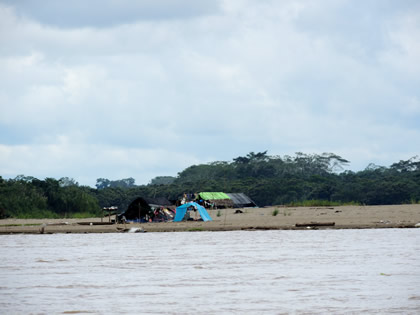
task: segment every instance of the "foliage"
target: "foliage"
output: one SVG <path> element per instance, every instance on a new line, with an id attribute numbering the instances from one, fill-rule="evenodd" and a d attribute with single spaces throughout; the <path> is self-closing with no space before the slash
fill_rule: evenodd
<path id="1" fill-rule="evenodd" d="M 283 210 L 283 215 L 286 216 L 290 216 L 291 214 L 291 210 L 286 208 Z"/>
<path id="2" fill-rule="evenodd" d="M 99 189 L 112 188 L 128 188 L 135 187 L 135 181 L 132 177 L 124 179 L 119 180 L 115 180 L 113 181 L 108 179 L 102 178 L 97 179 L 97 181 L 96 186 L 99 191 Z"/>
<path id="3" fill-rule="evenodd" d="M 177 178 L 170 176 L 157 176 L 151 180 L 150 185 L 168 185 L 172 184 L 175 180 Z"/>
<path id="4" fill-rule="evenodd" d="M 237 157 L 230 162 L 220 161 L 198 165 L 193 165 L 180 172 L 177 177 L 159 176 L 152 179 L 149 185 L 136 186 L 133 178 L 112 181 L 105 178 L 97 179 L 96 189 L 79 185 L 74 179 L 66 177 L 57 180 L 50 178 L 40 180 L 30 176 L 19 175 L 14 179 L 5 180 L 0 175 L 0 217 L 39 217 L 101 215 L 100 207 L 117 206 L 120 211 L 125 211 L 132 200 L 138 197 L 165 197 L 170 200 L 176 200 L 184 193 L 193 193 L 203 191 L 244 192 L 260 206 L 273 205 L 308 206 L 333 206 L 347 204 L 357 205 L 362 204 L 370 205 L 416 203 L 420 203 L 420 162 L 417 156 L 406 160 L 402 160 L 387 167 L 370 164 L 364 170 L 357 172 L 343 170 L 349 161 L 333 153 L 313 154 L 296 153 L 295 156 L 271 156 L 264 151 Z"/>
<path id="5" fill-rule="evenodd" d="M 272 216 L 277 216 L 279 212 L 279 209 L 277 208 L 275 208 L 272 213 Z"/>
<path id="6" fill-rule="evenodd" d="M 82 211 L 90 213 L 92 216 L 96 216 L 101 212 L 96 198 L 92 196 L 88 187 L 80 187 L 76 184 L 72 185 L 60 185 L 61 182 L 49 177 L 42 181 L 32 177 L 19 176 L 14 179 L 0 181 L 0 209 L 2 209 L 3 217 L 28 218 L 51 218 L 71 216 L 74 213 Z"/>

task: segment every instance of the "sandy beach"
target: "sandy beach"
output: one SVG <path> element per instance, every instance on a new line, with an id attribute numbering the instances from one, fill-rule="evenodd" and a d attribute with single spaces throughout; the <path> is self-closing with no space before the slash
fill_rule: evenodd
<path id="1" fill-rule="evenodd" d="M 225 209 L 208 211 L 214 221 L 209 222 L 197 221 L 146 223 L 108 224 L 110 218 L 71 219 L 8 219 L 0 220 L 0 234 L 26 233 L 30 234 L 71 233 L 108 233 L 125 232 L 131 228 L 139 228 L 147 232 L 207 231 L 253 230 L 288 229 L 353 229 L 376 228 L 413 228 L 420 225 L 420 204 L 412 204 L 408 205 L 362 206 L 320 207 L 287 207 L 277 206 L 262 208 Z M 273 211 L 278 211 L 277 215 L 273 216 Z M 237 213 L 239 209 L 243 213 Z"/>

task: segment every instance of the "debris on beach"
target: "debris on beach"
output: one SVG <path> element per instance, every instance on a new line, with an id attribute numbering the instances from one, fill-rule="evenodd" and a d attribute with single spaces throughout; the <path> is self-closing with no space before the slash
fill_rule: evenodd
<path id="1" fill-rule="evenodd" d="M 45 230 L 45 227 L 48 225 L 46 224 L 44 222 L 39 230 L 39 233 L 42 234 L 44 234 Z"/>
<path id="2" fill-rule="evenodd" d="M 380 224 L 389 224 L 392 222 L 388 220 L 379 220 L 381 221 L 377 221 L 373 223 Z"/>
<path id="3" fill-rule="evenodd" d="M 391 274 L 382 273 L 381 271 L 380 275 L 383 276 L 391 276 Z"/>
<path id="4" fill-rule="evenodd" d="M 133 227 L 127 230 L 129 231 L 126 232 L 131 233 L 143 233 L 146 231 L 142 228 Z"/>
<path id="5" fill-rule="evenodd" d="M 296 223 L 295 226 L 298 227 L 305 227 L 322 226 L 334 226 L 335 224 L 335 222 L 311 222 L 309 223 Z"/>

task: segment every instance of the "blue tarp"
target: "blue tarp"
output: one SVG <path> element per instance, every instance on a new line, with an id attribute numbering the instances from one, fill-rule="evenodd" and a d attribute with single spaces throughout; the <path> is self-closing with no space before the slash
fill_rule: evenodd
<path id="1" fill-rule="evenodd" d="M 200 216 L 202 217 L 203 221 L 212 221 L 212 220 L 205 208 L 198 204 L 194 202 L 190 202 L 176 208 L 176 213 L 175 217 L 173 221 L 176 222 L 181 222 L 184 217 L 186 213 L 188 208 L 192 206 L 196 208 L 199 212 Z"/>

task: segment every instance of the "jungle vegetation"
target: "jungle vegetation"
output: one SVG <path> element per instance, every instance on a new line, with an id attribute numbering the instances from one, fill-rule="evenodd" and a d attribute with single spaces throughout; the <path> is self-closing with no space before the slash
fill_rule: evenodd
<path id="1" fill-rule="evenodd" d="M 117 206 L 121 212 L 125 210 L 131 201 L 138 197 L 165 197 L 174 201 L 186 192 L 192 193 L 206 191 L 242 192 L 251 197 L 259 206 L 276 205 L 319 205 L 359 204 L 372 205 L 420 203 L 420 161 L 418 157 L 399 161 L 387 167 L 370 164 L 362 171 L 355 172 L 344 169 L 350 162 L 334 153 L 312 154 L 297 153 L 293 156 L 269 156 L 266 151 L 257 153 L 251 152 L 245 156 L 240 156 L 229 162 L 221 161 L 191 166 L 178 173 L 176 177 L 166 176 L 159 176 L 153 179 L 146 185 L 135 185 L 135 180 L 131 178 L 112 181 L 104 178 L 97 179 L 96 188 L 80 185 L 72 178 L 64 177 L 60 179 L 46 178 L 42 180 L 29 176 L 20 175 L 13 179 L 3 179 L 0 175 L 0 217 L 34 218 L 55 217 L 78 217 L 97 216 L 101 214 L 101 208 L 107 206 Z"/>

